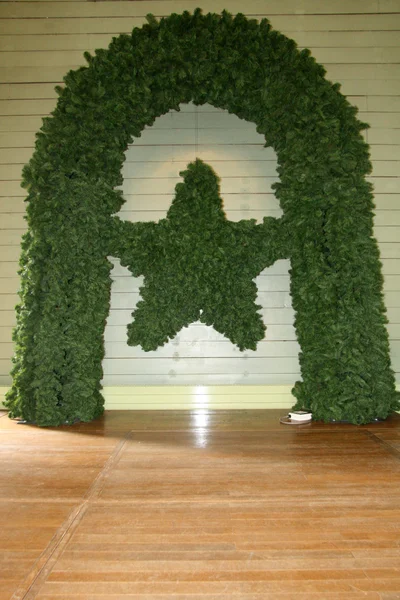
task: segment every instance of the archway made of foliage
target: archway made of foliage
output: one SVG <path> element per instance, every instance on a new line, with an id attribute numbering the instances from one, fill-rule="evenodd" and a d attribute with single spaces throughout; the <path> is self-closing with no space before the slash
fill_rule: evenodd
<path id="1" fill-rule="evenodd" d="M 280 220 L 267 219 L 248 238 L 259 266 L 286 256 L 291 259 L 291 291 L 296 317 L 295 327 L 301 348 L 300 361 L 303 380 L 295 385 L 296 407 L 311 409 L 316 419 L 350 421 L 358 424 L 385 417 L 399 406 L 390 363 L 378 246 L 372 235 L 373 201 L 370 184 L 364 178 L 370 171 L 368 148 L 359 132 L 366 126 L 357 120 L 356 111 L 339 92 L 339 86 L 326 80 L 324 68 L 317 64 L 308 51 L 298 51 L 295 42 L 272 30 L 270 24 L 223 13 L 202 15 L 200 10 L 171 16 L 158 22 L 151 16 L 148 25 L 113 40 L 108 50 L 97 50 L 94 56 L 86 55 L 89 66 L 67 73 L 56 108 L 38 133 L 35 153 L 24 171 L 24 183 L 28 190 L 28 233 L 24 236 L 21 260 L 22 287 L 15 338 L 17 345 L 12 388 L 6 401 L 11 415 L 42 425 L 55 425 L 80 419 L 87 422 L 103 413 L 103 400 L 100 390 L 104 349 L 103 334 L 109 307 L 111 265 L 106 255 L 119 257 L 134 246 L 144 261 L 147 229 L 139 223 L 129 228 L 114 215 L 124 203 L 121 193 L 114 188 L 122 183 L 121 169 L 127 145 L 158 117 L 181 103 L 212 104 L 254 123 L 278 156 L 280 182 L 274 187 L 284 214 Z"/>

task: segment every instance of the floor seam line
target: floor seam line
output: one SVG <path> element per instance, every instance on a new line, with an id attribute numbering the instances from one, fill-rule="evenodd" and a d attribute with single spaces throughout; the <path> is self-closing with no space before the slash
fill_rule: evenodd
<path id="1" fill-rule="evenodd" d="M 375 433 L 368 430 L 368 433 L 369 437 L 379 445 L 386 449 L 388 452 L 394 456 L 399 460 L 400 460 L 400 450 L 399 450 L 390 444 L 385 440 L 383 440 Z"/>
<path id="2" fill-rule="evenodd" d="M 81 522 L 89 507 L 92 499 L 95 501 L 101 491 L 105 478 L 116 462 L 126 443 L 131 438 L 131 431 L 128 431 L 116 446 L 104 465 L 83 497 L 79 505 L 73 509 L 63 524 L 59 527 L 49 543 L 39 557 L 28 575 L 12 596 L 10 600 L 34 600 L 37 596 L 57 561 L 63 552 L 70 539 Z"/>

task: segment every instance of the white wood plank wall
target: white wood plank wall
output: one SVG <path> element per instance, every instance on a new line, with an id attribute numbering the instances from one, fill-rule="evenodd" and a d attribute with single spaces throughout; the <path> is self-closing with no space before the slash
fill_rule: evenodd
<path id="1" fill-rule="evenodd" d="M 0 2 L 0 386 L 9 386 L 12 351 L 11 335 L 18 285 L 17 275 L 20 237 L 25 228 L 24 213 L 24 191 L 20 186 L 20 170 L 32 155 L 35 132 L 41 127 L 41 119 L 53 110 L 56 100 L 54 89 L 68 70 L 84 64 L 82 51 L 108 46 L 113 35 L 130 32 L 133 27 L 142 25 L 148 12 L 161 16 L 196 8 L 199 1 L 109 1 L 18 1 Z M 319 62 L 326 66 L 328 79 L 342 83 L 342 90 L 360 110 L 360 118 L 372 125 L 365 135 L 371 147 L 376 204 L 375 233 L 379 241 L 384 271 L 393 364 L 400 381 L 400 0 L 250 0 L 245 4 L 237 0 L 203 1 L 203 12 L 227 9 L 234 13 L 245 10 L 247 15 L 257 18 L 268 17 L 275 28 L 296 40 L 300 47 L 308 47 Z M 182 331 L 177 338 L 156 352 L 146 353 L 125 344 L 125 328 L 137 299 L 140 280 L 131 278 L 126 270 L 114 259 L 112 306 L 106 329 L 106 357 L 104 364 L 106 386 L 183 385 L 215 386 L 245 384 L 256 394 L 270 384 L 274 401 L 277 386 L 291 385 L 298 377 L 298 352 L 289 292 L 288 263 L 281 260 L 258 278 L 259 300 L 268 329 L 265 341 L 260 343 L 257 352 L 241 352 L 212 329 L 196 323 Z M 270 187 L 276 176 L 276 158 L 272 149 L 263 149 L 263 138 L 255 132 L 255 126 L 208 105 L 198 108 L 186 104 L 179 113 L 170 113 L 158 119 L 127 152 L 124 168 L 124 192 L 127 201 L 121 212 L 121 218 L 132 220 L 157 220 L 166 214 L 182 169 L 197 156 L 209 163 L 221 178 L 221 185 L 227 216 L 233 220 L 279 216 L 280 209 Z M 223 405 L 229 405 L 229 396 L 224 396 Z"/>

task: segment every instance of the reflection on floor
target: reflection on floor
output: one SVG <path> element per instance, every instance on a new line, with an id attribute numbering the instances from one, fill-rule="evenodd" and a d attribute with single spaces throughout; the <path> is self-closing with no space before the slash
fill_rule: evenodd
<path id="1" fill-rule="evenodd" d="M 0 599 L 81 600 L 212 600 L 310 600 L 393 600 L 400 597 L 400 416 L 394 415 L 385 422 L 362 426 L 314 423 L 297 427 L 278 424 L 284 411 L 202 411 L 112 411 L 96 422 L 55 429 L 41 429 L 0 418 L 2 464 L 0 472 L 0 498 L 2 525 L 0 532 Z"/>

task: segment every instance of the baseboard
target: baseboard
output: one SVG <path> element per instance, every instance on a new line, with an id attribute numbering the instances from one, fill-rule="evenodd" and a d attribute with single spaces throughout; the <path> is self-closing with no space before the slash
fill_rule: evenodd
<path id="1" fill-rule="evenodd" d="M 0 385 L 0 408 L 3 408 L 4 404 L 3 404 L 5 397 L 5 395 L 9 388 L 7 387 L 1 387 Z"/>
<path id="2" fill-rule="evenodd" d="M 152 386 L 108 386 L 103 389 L 105 400 L 105 409 L 110 410 L 156 410 L 201 409 L 265 409 L 280 408 L 284 409 L 291 408 L 295 401 L 291 393 L 292 385 L 265 385 L 231 386 L 227 385 L 215 386 Z M 2 406 L 8 387 L 0 387 L 0 407 Z M 397 384 L 397 389 L 400 390 L 400 384 Z"/>
<path id="3" fill-rule="evenodd" d="M 227 385 L 215 386 L 152 386 L 108 386 L 103 389 L 103 394 L 105 398 L 105 409 L 110 410 L 165 410 L 188 409 L 255 409 L 278 408 L 291 408 L 296 400 L 291 394 L 292 385 L 267 385 L 231 386 Z M 4 400 L 8 387 L 0 387 L 0 407 Z"/>
<path id="4" fill-rule="evenodd" d="M 104 388 L 105 405 L 107 409 L 115 410 L 122 409 L 148 410 L 197 409 L 240 409 L 289 408 L 293 405 L 295 400 L 291 393 L 292 386 L 288 385 L 274 386 L 251 385 L 247 386 L 223 385 L 219 386 L 138 386 L 108 387 Z"/>

